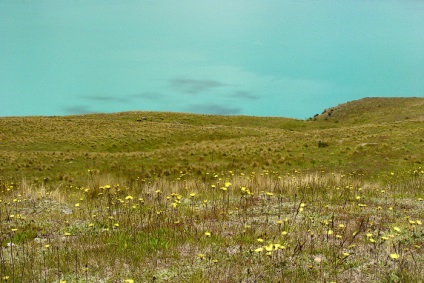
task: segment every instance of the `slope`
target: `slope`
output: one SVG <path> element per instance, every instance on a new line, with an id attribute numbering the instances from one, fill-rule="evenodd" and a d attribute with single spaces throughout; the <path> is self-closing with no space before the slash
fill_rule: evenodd
<path id="1" fill-rule="evenodd" d="M 413 120 L 420 121 L 424 120 L 424 98 L 420 98 L 416 97 L 412 98 L 366 98 L 349 102 L 333 107 L 324 110 L 322 114 L 315 117 L 315 120 L 321 121 L 325 120 L 326 121 L 338 122 L 349 125 L 354 124 L 393 122 L 395 122 L 406 120 Z"/>

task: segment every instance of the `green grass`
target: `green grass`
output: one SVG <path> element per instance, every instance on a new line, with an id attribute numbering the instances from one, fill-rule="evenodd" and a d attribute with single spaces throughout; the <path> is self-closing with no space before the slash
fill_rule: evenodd
<path id="1" fill-rule="evenodd" d="M 218 116 L 177 113 L 135 112 L 58 117 L 12 117 L 0 119 L 0 244 L 0 280 L 11 282 L 121 282 L 129 278 L 137 282 L 420 282 L 424 276 L 424 228 L 424 194 L 423 138 L 422 116 L 424 112 L 423 99 L 375 99 L 357 101 L 336 107 L 330 117 L 318 116 L 308 121 L 268 117 Z M 399 113 L 408 113 L 408 119 L 403 118 Z"/>

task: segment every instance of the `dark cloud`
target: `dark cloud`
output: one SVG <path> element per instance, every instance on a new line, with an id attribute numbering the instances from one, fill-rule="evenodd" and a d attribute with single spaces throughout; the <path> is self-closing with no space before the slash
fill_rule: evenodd
<path id="1" fill-rule="evenodd" d="M 227 115 L 235 115 L 240 113 L 241 112 L 241 108 L 233 107 L 228 107 L 223 105 L 215 104 L 194 104 L 196 105 L 192 105 L 187 108 L 188 111 L 193 113 L 206 114 Z"/>
<path id="2" fill-rule="evenodd" d="M 155 101 L 164 99 L 166 97 L 162 94 L 157 92 L 141 92 L 143 93 L 135 94 L 130 96 L 131 98 L 142 99 L 153 100 Z"/>
<path id="3" fill-rule="evenodd" d="M 172 79 L 170 82 L 171 87 L 177 90 L 178 91 L 190 94 L 197 94 L 203 92 L 209 91 L 209 90 L 225 86 L 227 86 L 227 84 L 214 80 L 201 80 L 191 79 L 175 78 L 177 79 Z"/>
<path id="4" fill-rule="evenodd" d="M 81 105 L 76 105 L 72 106 L 64 107 L 63 109 L 66 114 L 83 114 L 94 113 L 88 107 Z"/>
<path id="5" fill-rule="evenodd" d="M 129 99 L 127 98 L 118 97 L 103 95 L 95 95 L 91 96 L 83 96 L 82 98 L 93 101 L 106 102 L 119 102 L 124 103 L 129 101 Z"/>
<path id="6" fill-rule="evenodd" d="M 231 96 L 236 98 L 251 99 L 257 99 L 260 97 L 258 96 L 253 94 L 247 91 L 235 91 Z"/>

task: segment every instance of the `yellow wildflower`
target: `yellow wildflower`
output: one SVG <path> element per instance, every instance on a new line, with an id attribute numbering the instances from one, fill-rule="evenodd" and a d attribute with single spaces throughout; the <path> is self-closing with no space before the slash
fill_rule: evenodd
<path id="1" fill-rule="evenodd" d="M 394 230 L 399 233 L 401 232 L 401 229 L 400 228 L 395 226 L 394 228 L 393 226 L 393 230 Z"/>
<path id="2" fill-rule="evenodd" d="M 256 249 L 255 248 L 254 252 L 259 253 L 263 251 L 263 247 L 260 247 Z"/>
<path id="3" fill-rule="evenodd" d="M 400 257 L 400 255 L 396 253 L 392 253 L 391 255 L 390 253 L 390 258 L 396 260 Z"/>

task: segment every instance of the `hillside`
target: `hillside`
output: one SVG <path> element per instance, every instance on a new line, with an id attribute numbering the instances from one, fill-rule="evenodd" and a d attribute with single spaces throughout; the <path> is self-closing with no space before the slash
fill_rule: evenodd
<path id="1" fill-rule="evenodd" d="M 349 102 L 333 107 L 324 110 L 322 114 L 315 117 L 316 120 L 322 120 L 336 122 L 340 122 L 348 124 L 380 123 L 385 122 L 394 122 L 406 120 L 424 121 L 424 98 L 419 98 L 415 97 L 413 98 L 366 98 Z"/>
<path id="2" fill-rule="evenodd" d="M 221 171 L 236 167 L 242 170 L 268 169 L 273 170 L 320 169 L 376 172 L 402 166 L 412 166 L 423 162 L 424 129 L 422 119 L 424 111 L 424 98 L 368 98 L 340 105 L 327 110 L 315 120 L 306 121 L 272 117 L 223 116 L 152 112 L 131 112 L 54 117 L 14 117 L 0 118 L 0 172 L 3 178 L 8 177 L 58 181 L 63 180 L 76 181 L 86 169 L 95 169 L 120 175 L 143 176 L 168 175 L 175 171 L 188 170 L 198 170 Z"/>

